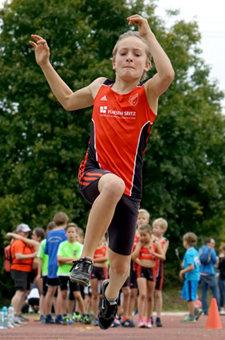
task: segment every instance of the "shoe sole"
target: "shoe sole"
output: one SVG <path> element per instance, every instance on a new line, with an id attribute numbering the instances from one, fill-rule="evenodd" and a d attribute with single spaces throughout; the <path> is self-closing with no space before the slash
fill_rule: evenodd
<path id="1" fill-rule="evenodd" d="M 78 284 L 79 285 L 83 285 L 81 286 L 86 287 L 90 284 L 85 281 L 83 281 L 80 279 L 75 278 L 71 276 L 70 277 L 70 281 Z"/>
<path id="2" fill-rule="evenodd" d="M 19 327 L 27 325 L 25 324 L 27 323 L 18 324 L 20 323 L 14 323 L 14 327 Z"/>
<path id="3" fill-rule="evenodd" d="M 201 312 L 195 316 L 196 320 L 197 321 L 203 313 L 204 312 Z"/>

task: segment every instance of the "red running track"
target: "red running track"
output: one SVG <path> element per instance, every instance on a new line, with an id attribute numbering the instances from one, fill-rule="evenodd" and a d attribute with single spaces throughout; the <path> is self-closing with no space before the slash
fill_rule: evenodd
<path id="1" fill-rule="evenodd" d="M 104 331 L 98 327 L 91 325 L 83 325 L 79 323 L 75 323 L 72 325 L 65 326 L 61 325 L 46 325 L 34 321 L 34 316 L 29 316 L 30 320 L 24 327 L 15 327 L 14 329 L 0 330 L 0 339 L 3 340 L 79 340 L 99 340 L 103 339 L 110 340 L 151 340 L 149 339 L 159 340 L 225 340 L 225 316 L 220 316 L 223 327 L 223 329 L 206 330 L 205 327 L 207 319 L 207 316 L 201 316 L 197 323 L 181 324 L 180 320 L 184 316 L 176 315 L 164 315 L 162 318 L 163 327 L 158 329 L 155 325 L 150 329 L 128 328 L 124 328 L 120 326 L 116 328 L 112 328 Z M 137 325 L 137 317 L 135 317 L 135 322 Z"/>

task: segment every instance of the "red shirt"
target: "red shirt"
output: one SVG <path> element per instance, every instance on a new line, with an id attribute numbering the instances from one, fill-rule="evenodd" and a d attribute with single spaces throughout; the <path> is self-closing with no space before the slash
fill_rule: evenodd
<path id="1" fill-rule="evenodd" d="M 19 271 L 30 272 L 32 271 L 33 258 L 27 259 L 23 259 L 17 260 L 15 257 L 15 253 L 27 254 L 31 254 L 35 252 L 34 248 L 23 242 L 21 240 L 15 239 L 11 246 L 12 262 L 11 269 Z"/>
<path id="2" fill-rule="evenodd" d="M 98 258 L 102 258 L 105 257 L 106 251 L 106 247 L 108 247 L 104 244 L 101 248 L 97 249 L 96 250 L 94 254 L 94 259 Z"/>
<path id="3" fill-rule="evenodd" d="M 142 246 L 140 250 L 138 258 L 141 260 L 155 260 L 155 256 L 154 255 L 150 253 L 149 248 Z M 153 251 L 154 252 L 156 253 L 157 251 L 155 243 L 152 243 Z"/>
<path id="4" fill-rule="evenodd" d="M 91 137 L 87 154 L 80 167 L 79 180 L 82 184 L 86 166 L 90 166 L 107 170 L 111 172 L 124 180 L 125 184 L 125 189 L 124 194 L 137 198 L 141 198 L 142 186 L 142 170 L 143 158 L 146 148 L 146 144 L 150 133 L 151 127 L 157 115 L 150 109 L 143 84 L 136 86 L 132 91 L 127 94 L 121 95 L 113 91 L 111 87 L 114 82 L 106 80 L 99 90 L 95 98 L 92 119 L 92 124 Z"/>

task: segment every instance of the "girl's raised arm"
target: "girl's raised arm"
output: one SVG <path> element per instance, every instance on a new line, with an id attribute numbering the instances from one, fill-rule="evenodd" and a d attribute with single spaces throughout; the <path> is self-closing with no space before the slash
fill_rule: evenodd
<path id="1" fill-rule="evenodd" d="M 33 41 L 29 41 L 29 44 L 34 48 L 35 54 L 35 58 L 37 63 L 41 68 L 48 83 L 52 91 L 57 99 L 64 108 L 66 110 L 71 111 L 80 109 L 88 107 L 93 105 L 93 101 L 99 89 L 99 88 L 106 78 L 98 78 L 94 81 L 88 86 L 75 92 L 72 91 L 69 87 L 62 79 L 54 69 L 49 60 L 50 54 L 50 50 L 46 40 L 41 37 L 37 35 L 31 35 Z"/>

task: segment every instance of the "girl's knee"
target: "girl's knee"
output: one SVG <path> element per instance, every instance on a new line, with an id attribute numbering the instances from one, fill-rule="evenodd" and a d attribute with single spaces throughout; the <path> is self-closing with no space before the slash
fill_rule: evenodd
<path id="1" fill-rule="evenodd" d="M 142 293 L 140 293 L 139 298 L 142 302 L 143 300 L 146 301 L 146 294 Z"/>
<path id="2" fill-rule="evenodd" d="M 117 263 L 110 267 L 110 269 L 111 273 L 112 273 L 118 276 L 123 276 L 127 278 L 128 276 L 128 269 L 126 265 L 122 263 Z"/>
<path id="3" fill-rule="evenodd" d="M 115 197 L 117 199 L 118 199 L 123 195 L 125 188 L 125 184 L 123 180 L 117 176 L 115 175 L 106 175 L 104 179 L 104 182 L 99 182 L 99 188 L 100 192 L 101 192 L 105 191 L 103 192 L 111 197 L 109 198 L 112 199 Z"/>
<path id="4" fill-rule="evenodd" d="M 155 297 L 156 299 L 160 299 L 161 297 L 161 291 L 155 291 Z"/>

